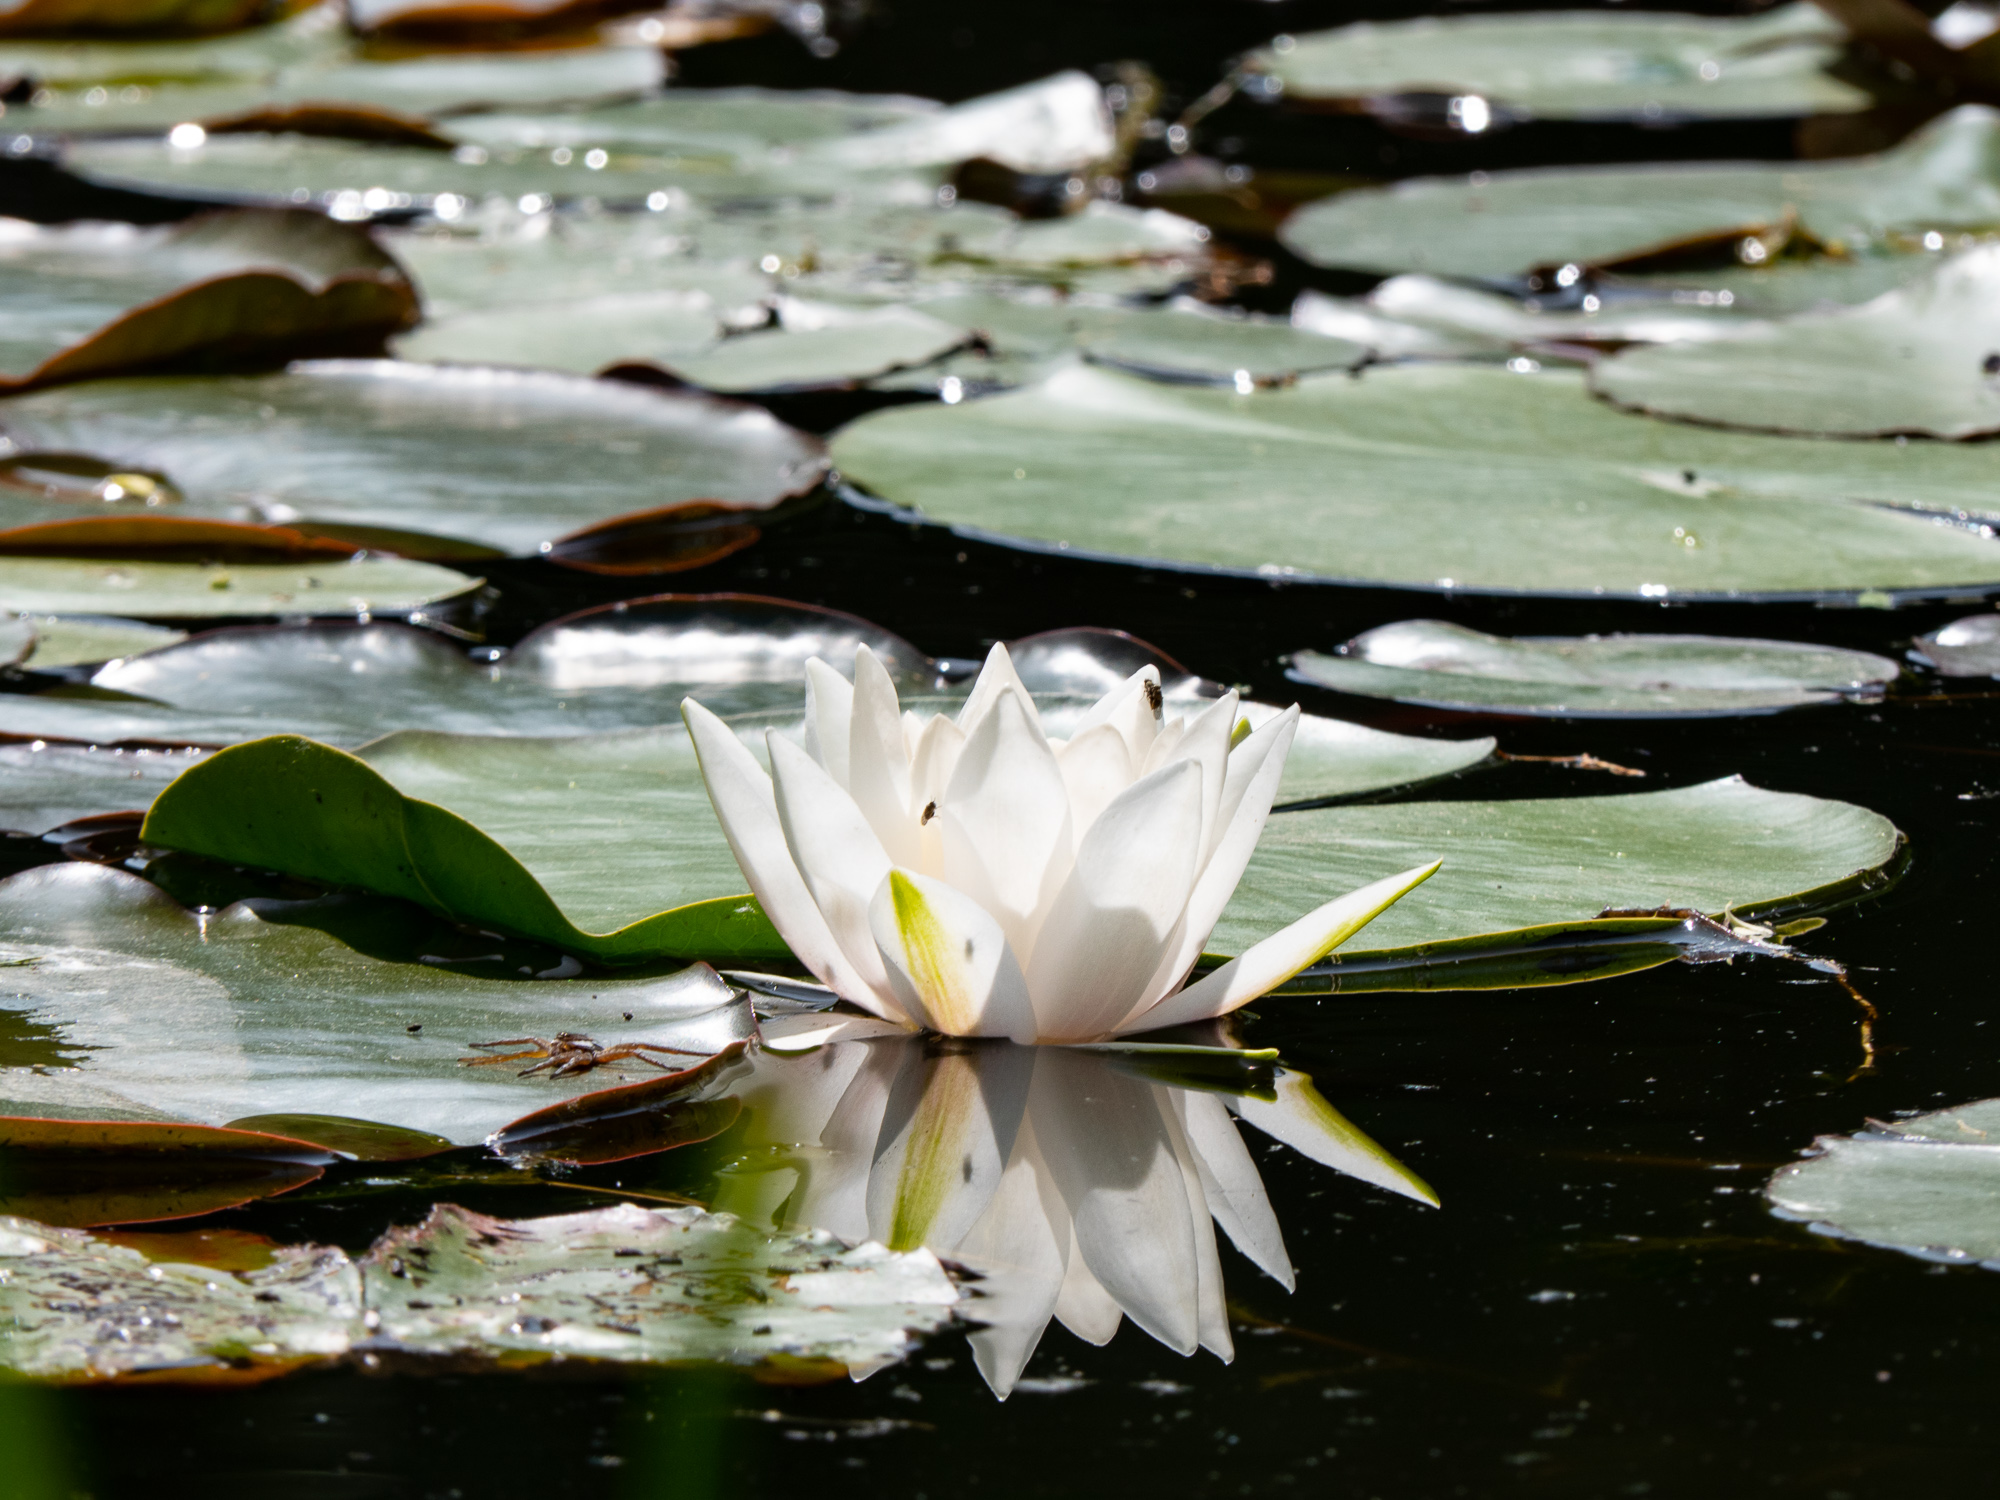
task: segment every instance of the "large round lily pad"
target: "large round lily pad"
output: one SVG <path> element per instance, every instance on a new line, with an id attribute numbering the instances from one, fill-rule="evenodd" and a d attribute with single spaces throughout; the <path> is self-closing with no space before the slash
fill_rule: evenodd
<path id="1" fill-rule="evenodd" d="M 1762 789 L 1734 777 L 1670 791 L 1588 797 L 1478 802 L 1412 802 L 1312 810 L 1274 816 L 1209 946 L 1235 953 L 1313 905 L 1316 892 L 1350 889 L 1404 860 L 1444 859 L 1444 868 L 1424 886 L 1424 899 L 1403 901 L 1375 920 L 1336 956 L 1341 963 L 1387 953 L 1416 959 L 1452 941 L 1478 935 L 1491 947 L 1591 929 L 1605 910 L 1648 912 L 1664 907 L 1709 913 L 1776 911 L 1813 892 L 1828 892 L 1884 866 L 1894 857 L 1902 836 L 1888 820 L 1853 804 Z"/>
<path id="2" fill-rule="evenodd" d="M 1933 122 L 1891 151 L 1859 160 L 1803 163 L 1716 163 L 1530 169 L 1463 178 L 1430 178 L 1342 194 L 1308 205 L 1285 222 L 1280 237 L 1295 253 L 1316 264 L 1382 272 L 1418 271 L 1470 277 L 1504 277 L 1562 264 L 1610 265 L 1689 245 L 1747 238 L 1761 247 L 1744 253 L 1761 259 L 1796 231 L 1847 248 L 1890 236 L 1982 226 L 2000 218 L 2000 113 L 1968 104 Z"/>
<path id="3" fill-rule="evenodd" d="M 0 555 L 0 612 L 92 615 L 121 612 L 151 620 L 193 620 L 266 616 L 387 615 L 407 614 L 476 589 L 480 580 L 434 564 L 389 557 L 334 558 L 316 562 L 253 562 L 210 565 L 192 562 Z"/>
<path id="4" fill-rule="evenodd" d="M 1878 697 L 1900 670 L 1895 662 L 1867 653 L 1786 642 L 1678 635 L 1616 635 L 1573 638 L 1502 638 L 1437 621 L 1416 620 L 1380 627 L 1355 638 L 1334 655 L 1304 650 L 1291 657 L 1293 679 L 1347 693 L 1465 710 L 1575 717 L 1635 717 L 1721 715 L 1764 712 L 1861 696 Z"/>
<path id="5" fill-rule="evenodd" d="M 1920 435 L 1954 439 L 1987 436 L 2000 428 L 2000 246 L 1983 246 L 1938 266 L 1930 278 L 1892 291 L 1858 307 L 1758 324 L 1727 340 L 1630 350 L 1592 367 L 1590 382 L 1593 391 L 1623 406 L 1669 417 L 1727 426 L 1830 436 Z"/>
<path id="6" fill-rule="evenodd" d="M 55 1027 L 68 1053 L 65 1067 L 0 1069 L 0 1114 L 65 1118 L 170 1118 L 214 1124 L 271 1113 L 355 1116 L 471 1144 L 532 1109 L 618 1081 L 657 1078 L 660 1070 L 635 1063 L 567 1078 L 517 1077 L 521 1064 L 465 1066 L 471 1043 L 575 1031 L 608 1045 L 640 1040 L 691 1050 L 669 1067 L 684 1067 L 751 1034 L 748 1006 L 704 968 L 650 978 L 581 977 L 548 949 L 496 952 L 503 944 L 451 948 L 453 934 L 412 929 L 409 911 L 371 898 L 237 904 L 203 920 L 134 875 L 104 867 L 68 862 L 27 871 L 0 883 L 6 933 L 0 1005 Z M 396 957 L 370 957 L 369 950 L 396 949 L 399 939 L 412 950 Z"/>
<path id="7" fill-rule="evenodd" d="M 1474 95 L 1535 118 L 1584 120 L 1743 117 L 1827 114 L 1865 109 L 1871 96 L 1825 72 L 1841 55 L 1847 35 L 1838 22 L 1812 4 L 1796 3 L 1754 17 L 1718 17 L 1610 11 L 1565 11 L 1425 17 L 1402 21 L 1368 22 L 1288 38 L 1249 54 L 1248 66 L 1278 81 L 1291 99 L 1352 101 L 1411 93 Z"/>
<path id="8" fill-rule="evenodd" d="M 462 540 L 506 552 L 531 554 L 565 533 L 632 512 L 703 500 L 756 511 L 814 487 L 824 467 L 819 444 L 760 410 L 699 396 L 552 374 L 376 361 L 325 361 L 268 376 L 103 381 L 0 401 L 0 425 L 19 448 L 88 453 L 121 465 L 166 475 L 184 498 L 178 508 L 186 513 L 247 519 L 299 519 L 420 534 L 406 550 L 421 550 L 424 537 Z M 73 505 L 11 490 L 0 495 L 0 519 L 21 523 L 73 511 Z"/>
<path id="9" fill-rule="evenodd" d="M 1776 1172 L 1764 1190 L 1773 1211 L 1781 1217 L 1805 1222 L 1814 1231 L 1897 1250 L 1932 1261 L 2000 1267 L 2000 1100 L 1987 1100 L 1875 1125 L 1853 1136 L 1821 1136 L 1807 1159 Z"/>
<path id="10" fill-rule="evenodd" d="M 1069 367 L 1022 391 L 951 406 L 906 407 L 866 416 L 837 435 L 832 454 L 842 474 L 879 496 L 967 533 L 1082 553 L 1262 573 L 1483 590 L 1659 596 L 1686 593 L 1796 593 L 1980 585 L 2000 581 L 2000 550 L 1976 531 L 1938 524 L 1931 515 L 1993 514 L 1989 462 L 1981 451 L 1937 445 L 1843 444 L 1705 430 L 1623 414 L 1587 397 L 1575 373 L 1517 373 L 1489 366 L 1408 365 L 1300 379 L 1293 387 L 1246 396 L 1139 380 L 1101 368 Z"/>

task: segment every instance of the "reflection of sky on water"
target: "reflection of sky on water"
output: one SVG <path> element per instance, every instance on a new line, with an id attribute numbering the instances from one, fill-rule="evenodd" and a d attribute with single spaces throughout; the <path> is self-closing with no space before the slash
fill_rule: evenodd
<path id="1" fill-rule="evenodd" d="M 757 1222 L 821 1227 L 851 1241 L 874 1239 L 903 1250 L 921 1245 L 982 1275 L 969 1315 L 986 1325 L 970 1335 L 979 1370 L 1002 1398 L 1012 1390 L 1052 1318 L 1093 1345 L 1107 1343 L 1125 1317 L 1181 1354 L 1205 1347 L 1227 1362 L 1233 1355 L 1216 1234 L 1218 1226 L 1246 1257 L 1290 1290 L 1294 1277 L 1281 1230 L 1241 1132 L 1242 1121 L 1330 1166 L 1420 1201 L 1435 1202 L 1425 1186 L 1333 1110 L 1302 1073 L 1200 1053 L 1109 1051 L 915 1038 L 900 1034 L 834 1042 L 800 1054 L 761 1053 L 753 1079 L 735 1091 L 748 1106 L 740 1157 L 725 1176 L 714 1203 Z"/>

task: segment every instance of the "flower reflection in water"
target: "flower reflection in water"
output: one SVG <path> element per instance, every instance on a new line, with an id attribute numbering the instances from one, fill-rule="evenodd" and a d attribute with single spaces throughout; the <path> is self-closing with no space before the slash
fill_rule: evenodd
<path id="1" fill-rule="evenodd" d="M 1052 1317 L 1093 1345 L 1107 1343 L 1125 1317 L 1182 1355 L 1205 1347 L 1228 1362 L 1233 1353 L 1215 1231 L 1218 1225 L 1243 1254 L 1289 1290 L 1295 1281 L 1278 1222 L 1238 1126 L 1240 1120 L 1334 1168 L 1435 1207 L 1430 1189 L 1333 1110 L 1304 1076 L 1261 1055 L 1218 1048 L 1158 1049 L 1030 1047 L 1005 1042 L 915 1038 L 875 1021 L 846 1028 L 883 1033 L 794 1054 L 764 1050 L 744 1087 L 747 1133 L 717 1202 L 757 1222 L 819 1227 L 853 1241 L 875 1239 L 899 1250 L 924 1246 L 983 1275 L 970 1314 L 986 1325 L 970 1335 L 978 1368 L 998 1396 L 1010 1394 Z M 773 1046 L 784 1047 L 782 1021 L 769 1028 Z"/>

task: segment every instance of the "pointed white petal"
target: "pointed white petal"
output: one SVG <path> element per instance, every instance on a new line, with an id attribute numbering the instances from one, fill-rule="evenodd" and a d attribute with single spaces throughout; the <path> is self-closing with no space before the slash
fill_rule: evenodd
<path id="1" fill-rule="evenodd" d="M 900 1010 L 886 1000 L 845 955 L 818 907 L 792 857 L 776 807 L 773 784 L 753 754 L 719 718 L 690 698 L 681 707 L 716 814 L 736 859 L 764 911 L 795 955 L 817 978 L 857 1005 L 895 1019 L 904 1019 Z"/>
<path id="2" fill-rule="evenodd" d="M 1053 1311 L 1056 1319 L 1069 1331 L 1084 1342 L 1100 1347 L 1110 1342 L 1122 1322 L 1123 1314 L 1118 1304 L 1096 1279 L 1077 1244 L 1072 1230 L 1067 1267 Z"/>
<path id="3" fill-rule="evenodd" d="M 1045 1048 L 1039 1058 L 1030 1107 L 1046 1162 L 1071 1214 L 1078 1248 L 1095 1278 L 1135 1323 L 1179 1353 L 1191 1353 L 1199 1344 L 1198 1263 L 1183 1178 L 1150 1084 L 1112 1072 L 1094 1057 Z"/>
<path id="4" fill-rule="evenodd" d="M 1240 1252 L 1289 1291 L 1295 1289 L 1295 1276 L 1269 1196 L 1227 1107 L 1217 1095 L 1176 1089 L 1173 1095 L 1202 1184 L 1208 1210 Z"/>
<path id="5" fill-rule="evenodd" d="M 759 1023 L 760 1045 L 767 1051 L 785 1054 L 801 1053 L 836 1043 L 869 1040 L 885 1037 L 910 1035 L 912 1027 L 906 1023 L 833 1011 L 792 1015 L 764 1020 Z"/>
<path id="6" fill-rule="evenodd" d="M 1232 690 L 1188 722 L 1168 753 L 1160 754 L 1156 745 L 1157 763 L 1163 765 L 1171 761 L 1192 760 L 1202 766 L 1204 799 L 1198 868 L 1203 867 L 1215 841 L 1219 811 L 1227 782 L 1231 734 L 1237 719 L 1237 696 Z"/>
<path id="7" fill-rule="evenodd" d="M 866 645 L 857 648 L 851 714 L 847 785 L 850 793 L 893 862 L 913 867 L 921 856 L 918 823 L 910 808 L 910 770 L 895 687 L 885 668 Z"/>
<path id="8" fill-rule="evenodd" d="M 977 1367 L 997 1396 L 1006 1400 L 1030 1359 L 1054 1310 L 1065 1276 L 1065 1261 L 1072 1238 L 1067 1211 L 1042 1162 L 1030 1121 L 1024 1121 L 1016 1137 L 1015 1149 L 987 1211 L 960 1242 L 953 1258 L 982 1273 L 976 1318 L 987 1326 L 969 1334 Z"/>
<path id="9" fill-rule="evenodd" d="M 1083 838 L 1073 869 L 1044 921 L 1028 966 L 1028 984 L 1040 1037 L 1046 1041 L 1092 1040 L 1109 1033 L 1142 998 L 1193 887 L 1202 807 L 1202 770 L 1197 763 L 1182 760 L 1132 785 L 1111 802 Z"/>
<path id="10" fill-rule="evenodd" d="M 889 869 L 888 857 L 850 796 L 802 749 L 772 733 L 767 738 L 777 812 L 791 856 L 844 957 L 880 1004 L 866 1007 L 891 1017 L 905 1014 L 893 995 L 867 922 L 868 905 Z M 865 1002 L 842 991 L 844 998 Z"/>
<path id="11" fill-rule="evenodd" d="M 1195 1249 L 1197 1268 L 1197 1329 L 1200 1344 L 1228 1364 L 1234 1360 L 1234 1350 L 1226 1307 L 1226 1296 L 1212 1219 L 1196 1159 L 1187 1142 L 1180 1113 L 1174 1106 L 1179 1090 L 1156 1086 L 1154 1091 L 1181 1174 Z"/>
<path id="12" fill-rule="evenodd" d="M 1160 681 L 1158 670 L 1149 664 L 1108 692 L 1075 723 L 1070 736 L 1072 740 L 1100 724 L 1111 724 L 1125 741 L 1135 769 L 1144 762 L 1158 734 L 1162 720 L 1147 691 L 1148 685 L 1157 691 Z"/>
<path id="13" fill-rule="evenodd" d="M 931 1029 L 955 1036 L 1003 1036 L 1028 1044 L 1036 1039 L 1036 1024 L 1025 979 L 1003 931 L 993 917 L 963 892 L 929 877 L 893 867 L 887 871 L 869 905 L 870 934 L 886 967 L 889 985 L 907 1011 Z"/>
<path id="14" fill-rule="evenodd" d="M 912 754 L 910 806 L 918 829 L 918 853 L 911 867 L 927 875 L 940 876 L 943 869 L 942 830 L 936 819 L 937 803 L 944 794 L 964 746 L 965 737 L 955 721 L 941 714 L 933 716 L 922 729 Z"/>
<path id="15" fill-rule="evenodd" d="M 943 879 L 978 902 L 999 921 L 1018 956 L 1030 952 L 1036 923 L 1066 876 L 1073 858 L 1067 796 L 1058 766 L 1024 694 L 1004 689 L 970 735 L 938 807 Z"/>
<path id="16" fill-rule="evenodd" d="M 1164 722 L 1148 750 L 1141 767 L 1141 774 L 1150 773 L 1166 763 L 1173 753 L 1187 729 L 1187 719 L 1183 716 L 1177 716 Z"/>
<path id="17" fill-rule="evenodd" d="M 933 1055 L 912 1047 L 913 1063 L 900 1073 L 882 1122 L 867 1191 L 870 1235 L 896 1251 L 924 1247 L 949 1255 L 983 1215 L 998 1188 L 1023 1115 L 1036 1054 L 1026 1047 L 1000 1046 Z"/>
<path id="18" fill-rule="evenodd" d="M 1325 904 L 1174 995 L 1127 1022 L 1125 1030 L 1150 1029 L 1212 1018 L 1234 1010 L 1283 983 L 1330 952 L 1441 867 L 1440 861 L 1377 881 Z"/>
<path id="19" fill-rule="evenodd" d="M 995 642 L 956 721 L 968 738 L 976 732 L 980 724 L 991 711 L 1002 695 L 1010 689 L 1019 694 L 1023 701 L 1032 705 L 1032 698 L 1021 681 L 1004 644 Z"/>
<path id="20" fill-rule="evenodd" d="M 1131 756 L 1123 736 L 1113 725 L 1101 724 L 1072 737 L 1056 751 L 1070 806 L 1073 838 L 1081 840 L 1108 803 L 1136 779 Z"/>
<path id="21" fill-rule="evenodd" d="M 1287 1069 L 1278 1070 L 1275 1101 L 1230 1096 L 1226 1105 L 1247 1123 L 1315 1161 L 1372 1184 L 1437 1208 L 1440 1202 L 1431 1188 L 1337 1111 L 1315 1088 L 1309 1075 Z"/>
<path id="22" fill-rule="evenodd" d="M 1176 948 L 1164 961 L 1149 985 L 1142 1007 L 1172 992 L 1192 968 L 1241 879 L 1268 818 L 1300 714 L 1295 705 L 1259 728 L 1229 753 L 1222 793 L 1210 831 L 1213 847 L 1207 854 L 1186 910 L 1186 922 Z"/>
<path id="23" fill-rule="evenodd" d="M 806 663 L 805 749 L 843 789 L 848 784 L 848 754 L 853 697 L 853 689 L 849 681 L 822 660 L 814 656 Z"/>

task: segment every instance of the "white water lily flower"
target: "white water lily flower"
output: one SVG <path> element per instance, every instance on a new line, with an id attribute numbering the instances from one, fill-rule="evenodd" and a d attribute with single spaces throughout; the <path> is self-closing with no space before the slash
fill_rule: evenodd
<path id="1" fill-rule="evenodd" d="M 1296 705 L 1244 735 L 1233 691 L 1186 717 L 1167 718 L 1157 669 L 1145 667 L 1087 710 L 1068 740 L 1050 739 L 1003 646 L 995 645 L 958 717 L 904 715 L 887 670 L 865 646 L 857 651 L 853 684 L 816 658 L 808 663 L 805 747 L 768 733 L 769 776 L 726 724 L 690 698 L 682 706 L 716 814 L 755 896 L 799 960 L 846 1001 L 912 1029 L 1044 1043 L 1079 1042 L 1215 1018 L 1255 999 L 1322 957 L 1439 867 L 1435 863 L 1386 878 L 1321 906 L 1194 983 L 1183 986 L 1246 867 L 1270 810 L 1300 713 Z"/>

